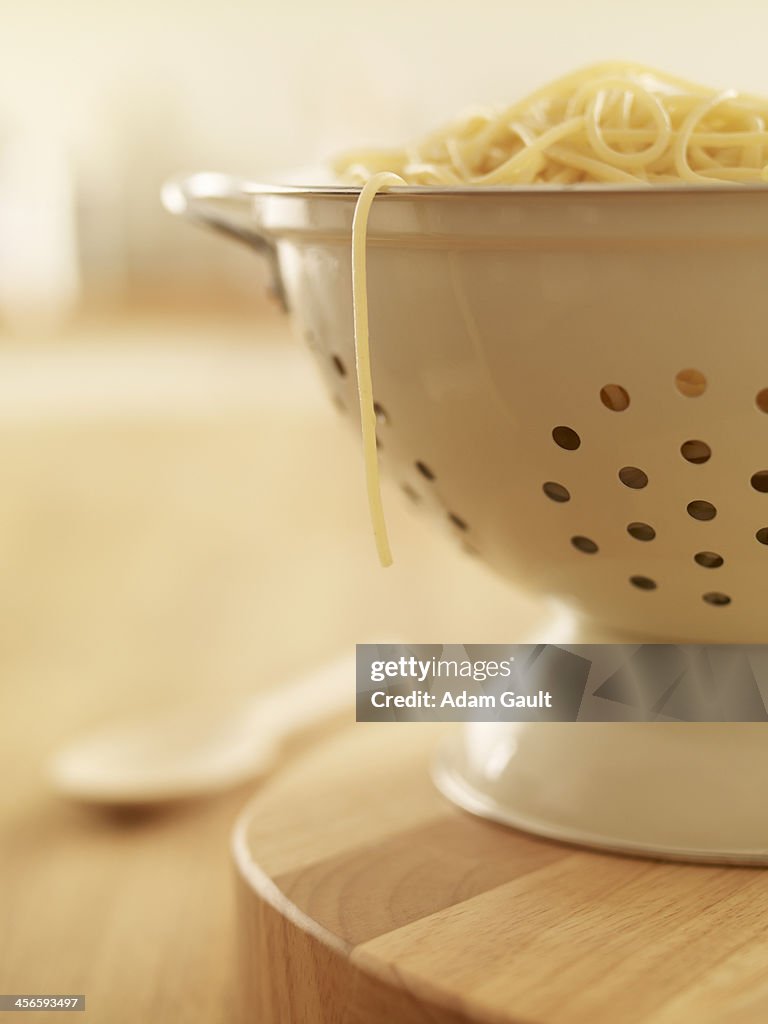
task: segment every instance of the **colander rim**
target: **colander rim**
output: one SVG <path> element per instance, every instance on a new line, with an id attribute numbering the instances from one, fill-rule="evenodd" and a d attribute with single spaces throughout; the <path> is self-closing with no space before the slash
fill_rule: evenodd
<path id="1" fill-rule="evenodd" d="M 615 196 L 638 195 L 655 196 L 660 195 L 745 195 L 768 194 L 768 181 L 764 183 L 734 184 L 725 182 L 702 185 L 692 184 L 637 185 L 588 183 L 573 185 L 495 185 L 491 186 L 457 185 L 436 186 L 416 185 L 391 186 L 379 196 L 398 198 L 434 197 L 441 198 L 493 197 L 508 196 L 568 197 L 599 194 Z M 344 184 L 304 185 L 284 184 L 269 184 L 244 181 L 239 184 L 243 194 L 255 197 L 337 198 L 341 199 L 359 196 L 363 186 Z"/>

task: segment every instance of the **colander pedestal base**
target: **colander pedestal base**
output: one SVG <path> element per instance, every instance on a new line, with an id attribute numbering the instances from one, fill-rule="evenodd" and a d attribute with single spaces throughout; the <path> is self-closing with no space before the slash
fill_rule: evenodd
<path id="1" fill-rule="evenodd" d="M 560 841 L 648 857 L 728 863 L 768 865 L 768 811 L 765 794 L 768 778 L 768 726 L 758 723 L 469 723 L 445 741 L 433 766 L 433 778 L 443 794 L 464 809 L 497 822 Z"/>

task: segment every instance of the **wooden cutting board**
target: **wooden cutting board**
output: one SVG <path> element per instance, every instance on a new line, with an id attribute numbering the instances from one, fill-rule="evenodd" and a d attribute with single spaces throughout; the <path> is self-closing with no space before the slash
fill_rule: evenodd
<path id="1" fill-rule="evenodd" d="M 671 864 L 590 852 L 541 840 L 472 817 L 453 808 L 433 789 L 427 773 L 430 756 L 445 727 L 414 724 L 359 725 L 346 728 L 289 764 L 261 790 L 242 817 L 236 832 L 243 1024 L 462 1024 L 469 1021 L 510 1024 L 763 1024 L 768 1020 L 768 870 Z"/>

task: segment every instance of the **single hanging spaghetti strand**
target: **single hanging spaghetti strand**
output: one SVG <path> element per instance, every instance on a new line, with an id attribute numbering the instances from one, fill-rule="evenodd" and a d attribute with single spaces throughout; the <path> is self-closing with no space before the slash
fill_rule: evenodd
<path id="1" fill-rule="evenodd" d="M 377 193 L 392 184 L 405 184 L 400 177 L 390 172 L 381 172 L 372 176 L 361 190 L 354 213 L 352 231 L 352 285 L 356 370 L 367 494 L 371 520 L 379 559 L 382 566 L 387 567 L 393 563 L 382 504 L 376 435 L 376 417 L 374 405 L 371 370 L 367 276 L 367 230 L 370 211 Z"/>

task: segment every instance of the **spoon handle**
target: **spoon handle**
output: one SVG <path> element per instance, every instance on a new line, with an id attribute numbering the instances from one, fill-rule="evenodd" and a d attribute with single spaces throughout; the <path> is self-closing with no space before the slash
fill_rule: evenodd
<path id="1" fill-rule="evenodd" d="M 249 712 L 260 728 L 267 726 L 273 734 L 287 735 L 320 721 L 334 716 L 346 708 L 353 712 L 356 692 L 355 684 L 356 660 L 354 651 L 335 659 L 295 681 L 280 685 L 267 693 L 253 698 Z"/>

